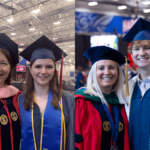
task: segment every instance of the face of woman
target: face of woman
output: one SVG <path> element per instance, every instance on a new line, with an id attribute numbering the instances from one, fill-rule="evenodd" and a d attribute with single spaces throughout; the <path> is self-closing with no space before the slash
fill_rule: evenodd
<path id="1" fill-rule="evenodd" d="M 104 91 L 108 89 L 108 88 L 112 90 L 113 85 L 115 84 L 118 78 L 118 67 L 116 63 L 117 62 L 115 62 L 111 60 L 101 60 L 97 62 L 96 75 L 97 80 L 101 90 L 103 91 L 101 92 L 106 92 Z"/>
<path id="2" fill-rule="evenodd" d="M 6 57 L 3 53 L 0 52 L 0 86 L 2 87 L 4 85 L 5 81 L 7 78 L 9 74 L 11 66 L 10 65 Z"/>
<path id="3" fill-rule="evenodd" d="M 34 80 L 34 83 L 39 85 L 42 86 L 49 86 L 49 83 L 53 77 L 55 69 L 54 61 L 51 59 L 38 59 L 33 63 L 32 67 L 28 68 L 30 69 L 30 73 L 31 73 Z"/>

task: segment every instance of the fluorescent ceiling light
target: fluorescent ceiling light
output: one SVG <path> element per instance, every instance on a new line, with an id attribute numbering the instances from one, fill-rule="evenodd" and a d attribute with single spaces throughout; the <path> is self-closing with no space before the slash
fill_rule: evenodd
<path id="1" fill-rule="evenodd" d="M 127 6 L 123 5 L 122 6 L 118 6 L 119 11 L 120 10 L 127 9 Z"/>
<path id="2" fill-rule="evenodd" d="M 53 40 L 59 39 L 57 38 L 53 38 Z"/>
<path id="3" fill-rule="evenodd" d="M 13 18 L 11 18 L 6 21 L 11 22 L 13 21 Z"/>
<path id="4" fill-rule="evenodd" d="M 68 0 L 69 2 L 73 0 Z"/>
<path id="5" fill-rule="evenodd" d="M 23 43 L 19 45 L 25 45 Z"/>
<path id="6" fill-rule="evenodd" d="M 71 53 L 69 54 L 73 54 L 75 53 Z"/>
<path id="7" fill-rule="evenodd" d="M 150 11 L 150 9 L 144 9 L 143 12 L 145 13 L 149 13 Z"/>
<path id="8" fill-rule="evenodd" d="M 36 29 L 34 27 L 29 29 L 31 31 Z"/>
<path id="9" fill-rule="evenodd" d="M 16 33 L 11 33 L 11 35 L 16 35 Z"/>
<path id="10" fill-rule="evenodd" d="M 68 50 L 63 50 L 66 52 Z"/>
<path id="11" fill-rule="evenodd" d="M 90 6 L 94 6 L 99 4 L 96 2 L 89 2 L 88 5 Z"/>
<path id="12" fill-rule="evenodd" d="M 40 9 L 37 9 L 31 12 L 36 13 L 37 13 L 41 11 Z"/>
<path id="13" fill-rule="evenodd" d="M 145 1 L 141 3 L 143 3 L 143 5 L 149 5 L 150 3 L 150 1 Z"/>
<path id="14" fill-rule="evenodd" d="M 54 22 L 56 23 L 52 23 L 56 25 L 62 23 L 60 22 Z"/>
<path id="15" fill-rule="evenodd" d="M 13 27 L 6 25 L 2 25 L 7 27 L 13 29 Z"/>
<path id="16" fill-rule="evenodd" d="M 115 1 L 119 1 L 117 0 L 112 0 Z"/>
<path id="17" fill-rule="evenodd" d="M 74 45 L 69 45 L 69 47 L 74 47 Z"/>

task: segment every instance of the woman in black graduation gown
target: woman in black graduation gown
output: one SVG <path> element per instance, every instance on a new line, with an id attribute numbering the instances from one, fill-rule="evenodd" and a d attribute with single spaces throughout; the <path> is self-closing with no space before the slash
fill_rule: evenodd
<path id="1" fill-rule="evenodd" d="M 12 86 L 11 85 L 11 69 L 19 62 L 18 55 L 18 45 L 7 36 L 4 33 L 0 33 L 0 150 L 19 150 L 20 141 L 21 129 L 21 122 L 20 118 L 19 109 L 17 101 L 18 96 L 21 94 L 21 91 Z"/>
<path id="2" fill-rule="evenodd" d="M 46 36 L 43 36 L 37 40 L 24 50 L 20 55 L 29 61 L 30 61 L 30 64 L 26 79 L 25 87 L 23 91 L 23 94 L 19 96 L 19 106 L 21 118 L 21 146 L 20 150 L 34 150 L 32 149 L 39 150 L 74 150 L 74 97 L 66 93 L 62 92 L 58 84 L 58 80 L 55 61 L 61 60 L 62 50 L 49 40 Z"/>
<path id="3" fill-rule="evenodd" d="M 125 58 L 122 54 L 115 50 L 111 48 L 104 46 L 97 46 L 99 47 L 94 47 L 87 49 L 84 55 L 87 58 L 92 62 L 92 66 L 88 76 L 87 82 L 87 86 L 83 88 L 79 89 L 75 92 L 75 146 L 77 150 L 130 150 L 129 145 L 129 141 L 128 122 L 124 106 L 124 99 L 122 93 L 124 78 L 121 68 L 118 66 L 125 63 Z"/>

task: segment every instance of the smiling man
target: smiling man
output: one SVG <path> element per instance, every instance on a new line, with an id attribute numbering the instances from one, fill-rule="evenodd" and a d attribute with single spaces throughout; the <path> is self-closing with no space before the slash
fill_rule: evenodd
<path id="1" fill-rule="evenodd" d="M 126 105 L 126 110 L 129 120 L 129 128 L 130 148 L 132 150 L 146 150 L 150 149 L 150 22 L 147 21 L 141 18 L 139 18 L 139 19 L 124 37 L 123 40 L 129 43 L 131 43 L 132 58 L 135 63 L 139 68 L 139 74 L 133 78 L 129 81 L 129 96 L 127 96 L 127 101 L 129 105 Z"/>

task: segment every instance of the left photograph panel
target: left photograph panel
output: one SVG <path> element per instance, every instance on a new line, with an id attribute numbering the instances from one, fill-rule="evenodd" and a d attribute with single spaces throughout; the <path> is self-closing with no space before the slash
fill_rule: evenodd
<path id="1" fill-rule="evenodd" d="M 74 96 L 75 88 L 75 0 L 4 0 L 0 2 L 0 22 L 1 20 L 0 29 L 0 150 L 75 150 L 74 141 L 74 116 L 75 100 Z"/>

